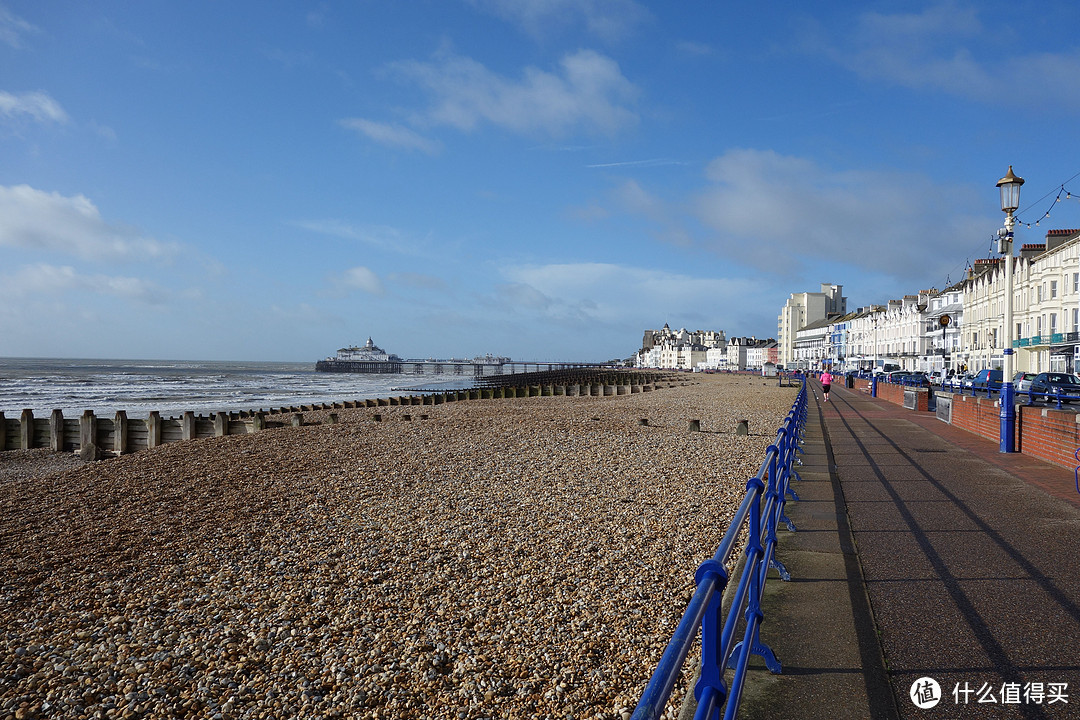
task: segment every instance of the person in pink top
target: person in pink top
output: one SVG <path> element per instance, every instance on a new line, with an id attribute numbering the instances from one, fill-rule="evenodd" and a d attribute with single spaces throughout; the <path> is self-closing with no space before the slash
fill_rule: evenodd
<path id="1" fill-rule="evenodd" d="M 824 397 L 824 401 L 828 402 L 832 379 L 832 375 L 826 370 L 821 373 L 820 380 L 822 384 Z"/>

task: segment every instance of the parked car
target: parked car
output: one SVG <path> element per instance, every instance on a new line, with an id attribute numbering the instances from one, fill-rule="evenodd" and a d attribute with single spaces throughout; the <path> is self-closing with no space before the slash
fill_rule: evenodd
<path id="1" fill-rule="evenodd" d="M 976 374 L 972 381 L 971 386 L 973 390 L 1000 390 L 1003 383 L 1003 375 L 1001 370 L 983 369 Z"/>
<path id="2" fill-rule="evenodd" d="M 1041 393 L 1041 399 L 1049 402 L 1055 400 L 1058 394 L 1064 396 L 1068 395 L 1074 397 L 1062 398 L 1062 402 L 1071 402 L 1080 399 L 1080 379 L 1077 375 L 1066 373 L 1051 372 L 1037 374 L 1031 381 L 1030 389 L 1032 400 L 1038 400 Z"/>
<path id="3" fill-rule="evenodd" d="M 1021 371 L 1016 373 L 1013 379 L 1013 382 L 1015 390 L 1021 392 L 1025 392 L 1029 391 L 1032 380 L 1036 377 L 1036 373 L 1025 372 Z"/>
<path id="4" fill-rule="evenodd" d="M 908 374 L 903 381 L 904 384 L 912 385 L 916 385 L 924 387 L 929 387 L 932 383 L 931 379 L 925 372 L 917 371 Z"/>

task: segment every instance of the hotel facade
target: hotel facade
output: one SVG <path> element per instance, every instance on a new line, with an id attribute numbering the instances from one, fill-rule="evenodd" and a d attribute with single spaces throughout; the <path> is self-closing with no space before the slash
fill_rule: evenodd
<path id="1" fill-rule="evenodd" d="M 985 368 L 1002 369 L 1004 362 L 1004 324 L 1005 288 L 1004 263 L 998 258 L 975 261 L 963 280 L 943 290 L 924 290 L 884 304 L 861 307 L 847 314 L 845 297 L 826 308 L 808 297 L 826 294 L 826 289 L 842 286 L 822 285 L 822 293 L 792 294 L 778 317 L 782 364 L 787 369 L 821 370 L 827 367 L 836 370 L 898 369 L 929 372 L 975 372 Z M 1080 371 L 1080 230 L 1049 230 L 1044 243 L 1022 245 L 1013 269 L 1013 342 L 1017 372 Z M 815 317 L 807 309 L 812 304 L 817 314 L 825 313 L 825 317 Z"/>

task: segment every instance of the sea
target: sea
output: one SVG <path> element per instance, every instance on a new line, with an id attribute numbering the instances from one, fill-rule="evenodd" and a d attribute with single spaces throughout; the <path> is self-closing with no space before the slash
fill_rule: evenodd
<path id="1" fill-rule="evenodd" d="M 118 410 L 124 410 L 130 418 L 146 418 L 151 411 L 159 411 L 162 417 L 177 417 L 189 410 L 203 415 L 221 411 L 259 410 L 294 405 L 339 402 L 472 387 L 472 379 L 394 374 L 317 373 L 311 363 L 29 358 L 0 358 L 0 410 L 7 418 L 18 417 L 24 409 L 31 409 L 38 418 L 60 409 L 66 417 L 74 417 L 89 409 L 101 417 L 110 417 Z"/>

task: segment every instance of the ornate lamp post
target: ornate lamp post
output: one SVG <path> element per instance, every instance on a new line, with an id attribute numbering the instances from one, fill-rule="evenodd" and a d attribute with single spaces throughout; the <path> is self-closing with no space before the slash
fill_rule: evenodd
<path id="1" fill-rule="evenodd" d="M 1013 214 L 1019 207 L 1020 188 L 1024 183 L 1024 179 L 1014 175 L 1011 164 L 1007 174 L 996 183 L 1000 191 L 1001 209 L 1006 215 L 1004 228 L 998 231 L 999 241 L 999 252 L 1004 256 L 1005 262 L 1004 354 L 1003 383 L 1000 399 L 1000 452 L 1007 453 L 1015 451 L 1015 433 L 1016 413 L 1013 382 L 1014 368 L 1013 327 L 1013 264 L 1014 260 L 1012 243 L 1015 220 Z"/>

